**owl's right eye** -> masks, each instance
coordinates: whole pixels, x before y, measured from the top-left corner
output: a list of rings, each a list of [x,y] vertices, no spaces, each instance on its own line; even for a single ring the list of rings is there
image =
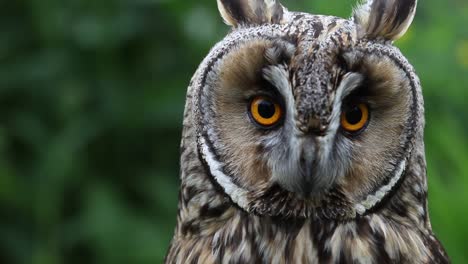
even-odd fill
[[[249,110],[250,115],[252,120],[257,124],[265,128],[270,128],[277,124],[281,121],[282,115],[282,110],[280,105],[276,102],[270,98],[263,96],[257,96],[250,101]]]

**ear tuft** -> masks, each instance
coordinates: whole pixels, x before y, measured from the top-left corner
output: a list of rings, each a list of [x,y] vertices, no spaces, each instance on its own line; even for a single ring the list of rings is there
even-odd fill
[[[415,14],[417,4],[417,0],[369,0],[356,8],[353,13],[354,22],[359,26],[359,33],[362,37],[366,37],[370,39],[375,39],[382,38],[386,40],[397,40],[405,34],[412,22]]]
[[[220,13],[226,24],[235,27],[242,25],[257,25],[269,23],[282,23],[284,8],[277,0],[217,0],[218,8]]]

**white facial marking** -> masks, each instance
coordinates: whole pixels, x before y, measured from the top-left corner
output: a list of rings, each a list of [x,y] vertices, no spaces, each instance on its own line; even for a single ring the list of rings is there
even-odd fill
[[[209,149],[204,138],[205,137],[200,137],[200,143],[202,147],[202,153],[210,169],[210,172],[228,195],[230,196],[233,201],[242,208],[247,208],[248,203],[247,199],[248,193],[245,189],[241,188],[232,182],[231,177],[227,176],[222,170],[222,164],[215,159],[213,154]]]
[[[368,210],[372,208],[385,197],[385,195],[389,193],[401,178],[403,173],[406,166],[406,160],[403,160],[399,165],[395,173],[392,178],[388,184],[383,186],[377,190],[375,194],[372,194],[368,195],[366,199],[355,205],[355,209],[358,214],[362,215]]]

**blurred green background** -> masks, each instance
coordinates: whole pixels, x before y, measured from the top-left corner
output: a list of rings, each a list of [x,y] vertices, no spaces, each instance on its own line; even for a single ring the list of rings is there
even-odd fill
[[[0,263],[161,263],[173,233],[177,211],[179,142],[186,88],[195,69],[211,47],[225,35],[228,29],[218,16],[215,0],[186,1],[180,0],[29,0],[0,1]],[[396,43],[414,65],[422,80],[426,104],[426,141],[429,181],[430,208],[433,228],[446,247],[454,263],[468,263],[468,69],[468,0],[425,0],[420,1],[415,21],[407,35]],[[348,17],[355,0],[283,0],[290,9]]]

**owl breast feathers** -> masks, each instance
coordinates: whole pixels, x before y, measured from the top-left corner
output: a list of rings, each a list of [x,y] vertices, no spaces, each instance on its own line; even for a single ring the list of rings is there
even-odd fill
[[[218,8],[223,19],[233,30],[211,50],[194,75],[188,88],[181,148],[181,186],[176,230],[165,263],[449,263],[447,255],[432,231],[428,213],[426,171],[423,136],[424,112],[420,82],[412,66],[392,43],[406,33],[415,15],[416,0],[370,0],[357,7],[350,19],[289,11],[276,0],[218,0]]]

